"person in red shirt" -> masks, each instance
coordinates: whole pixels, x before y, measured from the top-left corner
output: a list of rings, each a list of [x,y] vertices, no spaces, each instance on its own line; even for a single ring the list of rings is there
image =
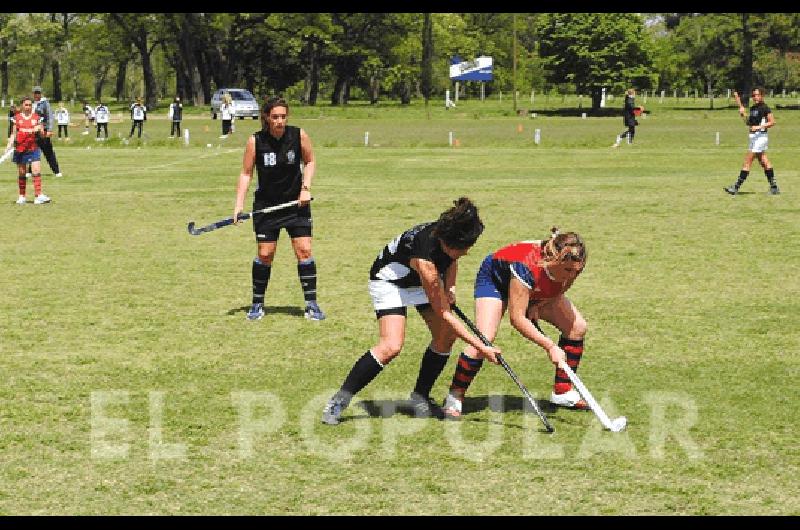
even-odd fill
[[[31,98],[25,97],[21,102],[19,111],[15,113],[13,123],[15,132],[9,138],[6,150],[14,146],[13,162],[17,164],[18,170],[18,177],[19,197],[16,203],[22,205],[26,204],[26,189],[27,183],[26,170],[30,163],[34,185],[35,195],[34,204],[42,204],[49,203],[51,199],[42,192],[41,177],[41,167],[40,162],[41,152],[36,140],[37,136],[44,133],[44,127],[41,122],[39,115],[33,111],[33,103]]]
[[[583,239],[575,232],[561,233],[553,226],[551,239],[544,241],[526,241],[510,244],[489,255],[483,260],[476,277],[474,293],[476,325],[490,341],[494,340],[504,313],[508,310],[511,325],[523,336],[545,350],[556,369],[554,386],[549,400],[555,405],[576,409],[585,409],[589,407],[572,386],[566,374],[558,366],[564,359],[573,370],[577,370],[583,351],[583,343],[587,328],[586,320],[565,294],[586,265],[587,253]],[[483,364],[483,356],[474,348],[469,345],[459,357],[449,392],[442,408],[449,418],[461,417],[464,395]],[[561,333],[558,344],[543,334],[536,321],[540,318],[554,325]]]

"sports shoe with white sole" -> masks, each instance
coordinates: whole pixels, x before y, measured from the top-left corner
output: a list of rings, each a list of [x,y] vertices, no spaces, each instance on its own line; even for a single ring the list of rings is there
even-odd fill
[[[55,174],[55,177],[63,177],[63,174],[60,172],[59,172]]]
[[[768,193],[770,195],[776,195],[780,194],[780,191],[778,187],[776,185],[775,187],[771,187]]]
[[[583,410],[589,409],[588,403],[582,399],[578,391],[573,388],[567,392],[560,394],[556,394],[555,392],[551,392],[550,400],[552,404],[567,408]]]
[[[460,419],[462,415],[462,401],[456,397],[449,393],[448,393],[446,397],[442,406],[442,409],[447,419]]]
[[[340,418],[344,410],[349,403],[349,400],[337,393],[327,403],[322,414],[322,422],[328,425],[338,425],[340,422]]]
[[[16,202],[16,204],[21,205],[23,205],[27,203],[26,197],[21,195],[20,195]]]
[[[308,301],[306,305],[304,312],[304,317],[309,320],[320,321],[325,319],[326,317],[325,313],[324,313],[315,301]]]
[[[254,303],[251,307],[246,316],[247,320],[260,320],[265,314],[262,303]]]
[[[51,202],[51,200],[48,196],[44,194],[41,194],[36,196],[34,200],[34,204],[43,204]]]
[[[27,172],[25,175],[26,178],[30,178],[32,177],[32,173],[31,172]]]
[[[733,186],[725,187],[723,188],[725,192],[735,196],[738,192],[738,190],[735,186],[731,185]]]
[[[415,417],[424,418],[432,417],[440,420],[445,419],[444,411],[428,396],[423,396],[415,392],[411,392],[409,399],[411,405],[414,410]]]

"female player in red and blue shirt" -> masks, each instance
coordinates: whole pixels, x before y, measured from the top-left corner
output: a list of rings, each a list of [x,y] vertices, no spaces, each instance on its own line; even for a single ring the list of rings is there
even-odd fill
[[[50,198],[42,193],[40,160],[41,156],[41,151],[36,141],[37,135],[44,132],[44,127],[40,121],[40,116],[33,111],[33,103],[31,98],[27,97],[21,101],[20,111],[16,112],[13,119],[15,133],[8,138],[7,150],[14,146],[13,162],[17,164],[18,170],[18,179],[19,197],[16,203],[22,205],[27,204],[26,191],[27,181],[26,172],[28,164],[30,164],[34,185],[35,195],[34,204],[44,204],[50,202]]]
[[[572,386],[567,376],[558,366],[563,359],[573,370],[577,370],[583,351],[583,342],[587,327],[586,322],[579,311],[565,295],[586,264],[587,254],[584,242],[575,232],[559,233],[554,226],[552,237],[546,241],[526,241],[510,244],[487,256],[482,263],[476,277],[474,293],[476,325],[491,342],[494,338],[504,313],[508,310],[511,325],[526,338],[544,349],[556,368],[555,381],[550,400],[554,404],[570,408],[587,409],[587,405]],[[449,393],[444,402],[443,410],[450,418],[461,417],[464,394],[482,366],[483,358],[475,348],[468,346],[459,357]],[[561,333],[558,344],[543,334],[535,322],[540,318],[554,325]]]

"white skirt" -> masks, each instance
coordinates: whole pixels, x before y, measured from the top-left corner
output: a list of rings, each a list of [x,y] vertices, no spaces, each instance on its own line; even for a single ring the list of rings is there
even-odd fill
[[[755,153],[759,153],[767,151],[768,147],[768,136],[766,132],[757,132],[753,133],[749,133],[749,144],[748,151]]]
[[[415,306],[428,303],[429,301],[423,287],[419,286],[405,288],[401,288],[388,281],[380,280],[369,280],[369,291],[373,304],[375,310],[384,310],[402,307]]]

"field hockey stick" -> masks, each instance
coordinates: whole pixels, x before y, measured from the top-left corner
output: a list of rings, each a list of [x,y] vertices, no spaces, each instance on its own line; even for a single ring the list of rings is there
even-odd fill
[[[0,155],[0,164],[1,164],[11,157],[13,154],[14,150],[13,146],[7,150],[5,152],[1,157]]]
[[[613,432],[618,432],[624,429],[627,423],[626,416],[621,416],[610,421],[610,419],[589,391],[578,377],[576,373],[572,370],[566,362],[562,362],[559,367],[567,374],[569,378],[589,405],[591,409],[605,428]]]
[[[234,223],[234,217],[229,217],[216,222],[196,229],[194,220],[188,223],[188,230],[191,235],[198,235],[202,233],[208,232],[230,225]],[[245,213],[239,213],[237,217],[240,221],[250,219],[254,214],[261,213],[268,213],[286,208],[295,205],[299,205],[300,200],[295,200],[273,206]]]
[[[537,405],[535,400],[527,389],[501,355],[497,353],[496,357],[508,374],[517,385],[525,397],[531,405],[543,423],[548,433],[554,432],[554,429]],[[486,346],[492,347],[492,344],[485,336],[461,310],[457,305],[453,304],[452,309],[457,315]]]

